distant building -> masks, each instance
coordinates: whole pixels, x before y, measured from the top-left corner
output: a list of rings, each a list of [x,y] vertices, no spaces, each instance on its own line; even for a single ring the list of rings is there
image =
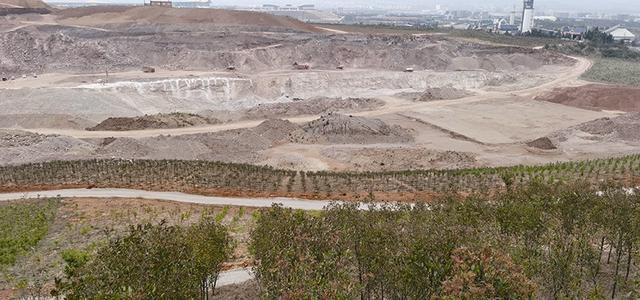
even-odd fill
[[[146,0],[144,6],[157,6],[168,7],[172,7],[172,1],[170,0],[150,0],[147,4]]]
[[[495,32],[503,34],[508,33],[515,33],[519,31],[519,27],[516,25],[510,24],[510,22],[505,19],[501,19],[496,22],[494,30]]]
[[[633,43],[636,37],[634,34],[627,29],[619,25],[610,28],[604,31],[604,32],[613,36],[614,41],[618,42],[629,43],[627,44]]]
[[[266,4],[261,7],[253,10],[280,16],[285,16],[297,19],[305,22],[316,23],[339,23],[344,19],[330,11],[317,10],[314,5],[306,4],[308,5],[295,6],[288,4],[284,6],[280,6],[271,4]]]
[[[173,7],[184,8],[209,8],[210,6],[211,1],[209,0],[182,0],[184,1],[177,0],[173,0],[172,5],[173,3]]]
[[[584,35],[587,31],[587,27],[563,27],[561,31],[562,38],[566,38],[574,40],[582,40],[584,36]]]
[[[534,24],[534,0],[524,0],[523,12],[522,23],[520,28],[522,33],[529,33],[532,31]]]

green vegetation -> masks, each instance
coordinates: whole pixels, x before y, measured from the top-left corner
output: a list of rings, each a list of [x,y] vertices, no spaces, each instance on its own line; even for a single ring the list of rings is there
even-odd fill
[[[638,244],[640,237],[640,195],[631,195],[618,188],[591,189],[591,184],[567,185],[532,183],[524,187],[505,191],[498,194],[477,194],[464,198],[457,196],[441,197],[428,204],[370,206],[367,211],[357,210],[358,204],[335,205],[316,215],[275,206],[262,212],[251,235],[250,248],[256,259],[255,272],[265,298],[305,299],[430,299],[525,299],[529,298],[558,299],[615,298],[623,294],[635,299],[640,294],[639,274],[634,266],[638,260]]]
[[[36,246],[40,240],[44,238],[49,231],[49,227],[55,216],[59,202],[58,200],[48,200],[25,203],[0,204],[0,269],[13,265],[18,257],[25,254],[32,248]]]
[[[640,86],[640,60],[636,61],[632,61],[620,59],[603,58],[595,60],[593,67],[582,76],[582,78],[591,81],[611,83],[636,86]]]
[[[495,44],[519,46],[522,47],[541,47],[547,44],[572,44],[576,42],[563,40],[556,38],[544,36],[517,36],[493,33],[477,30],[449,30],[445,32],[450,36],[475,39]]]
[[[211,219],[204,219],[200,222],[189,227],[169,226],[163,222],[158,225],[144,225],[132,226],[126,235],[112,239],[107,245],[99,249],[92,258],[88,258],[86,253],[75,250],[65,251],[62,256],[67,264],[64,279],[56,281],[57,290],[52,291],[52,295],[63,295],[67,299],[193,299],[197,298],[206,299],[215,289],[216,281],[223,264],[230,256],[232,247],[227,229]]]
[[[602,181],[621,182],[635,180],[640,172],[640,154],[616,158],[558,163],[545,165],[451,170],[415,170],[388,172],[299,172],[247,165],[200,161],[152,160],[106,160],[60,161],[14,166],[0,167],[0,188],[55,186],[81,186],[121,188],[142,188],[150,190],[169,190],[213,193],[218,192],[246,195],[279,195],[315,198],[361,200],[371,196],[381,199],[397,200],[389,195],[401,195],[404,199],[413,200],[426,193],[471,192],[482,190],[499,190],[510,185],[519,186],[531,181],[556,182],[587,181],[595,184]]]

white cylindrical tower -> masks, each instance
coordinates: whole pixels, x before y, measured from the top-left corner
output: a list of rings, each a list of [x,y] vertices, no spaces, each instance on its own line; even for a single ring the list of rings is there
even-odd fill
[[[534,7],[533,9],[534,0],[524,0],[523,15],[521,28],[521,32],[524,33],[529,33],[533,29],[534,23]]]

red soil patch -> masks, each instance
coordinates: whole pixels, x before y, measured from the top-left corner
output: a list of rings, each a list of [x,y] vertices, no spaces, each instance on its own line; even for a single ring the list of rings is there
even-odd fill
[[[547,101],[560,104],[581,108],[593,110],[610,110],[630,112],[640,112],[640,88],[636,88],[623,86],[594,84],[575,87],[557,88],[546,94],[536,97],[537,100]]]

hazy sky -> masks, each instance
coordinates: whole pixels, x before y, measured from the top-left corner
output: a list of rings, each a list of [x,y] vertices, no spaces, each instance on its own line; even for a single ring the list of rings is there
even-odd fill
[[[433,9],[437,3],[449,9],[491,10],[489,11],[508,10],[512,9],[515,4],[517,8],[522,8],[522,0],[212,0],[213,5],[231,5],[256,6],[268,3],[281,5],[288,4],[300,5],[301,4],[314,4],[320,7],[366,7],[389,8],[402,8],[409,7],[425,9]],[[540,11],[550,11],[548,10],[579,12],[609,12],[632,13],[640,13],[640,0],[535,0],[535,8]],[[52,2],[144,2],[141,0],[44,0]],[[187,0],[175,0],[178,1],[189,1]]]
[[[258,5],[266,3],[279,4],[315,4],[319,6],[350,7],[358,6],[361,7],[398,7],[409,6],[425,8],[433,8],[437,4],[453,9],[487,9],[494,10],[503,8],[512,9],[515,4],[518,7],[522,7],[522,0],[212,0],[212,3],[224,5]],[[535,0],[535,8],[542,10],[581,11],[624,12],[640,12],[640,0]]]

